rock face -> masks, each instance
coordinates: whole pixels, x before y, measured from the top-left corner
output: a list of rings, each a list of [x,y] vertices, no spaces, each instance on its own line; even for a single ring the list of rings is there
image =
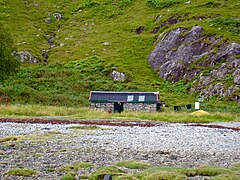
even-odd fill
[[[239,92],[240,78],[240,44],[234,43],[229,43],[223,40],[221,37],[217,38],[213,36],[209,36],[203,35],[204,28],[200,26],[194,26],[189,30],[182,28],[178,28],[170,31],[163,36],[149,56],[148,60],[154,70],[158,72],[159,77],[174,83],[180,80],[184,80],[185,82],[189,82],[193,81],[193,85],[190,92],[199,92],[201,98],[203,98],[215,95],[223,96],[228,98],[237,100],[240,104]]]

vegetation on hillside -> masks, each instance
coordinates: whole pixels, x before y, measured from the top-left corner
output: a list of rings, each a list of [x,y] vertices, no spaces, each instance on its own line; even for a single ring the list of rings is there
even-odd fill
[[[20,61],[17,57],[16,53],[11,36],[7,29],[3,27],[3,26],[0,21],[0,82],[7,78],[10,75],[15,73],[20,66]]]
[[[48,64],[42,63],[35,65],[24,64],[18,73],[7,80],[4,85],[4,90],[10,94],[12,101],[16,103],[70,106],[88,105],[89,90],[135,91],[160,91],[161,98],[168,104],[182,104],[197,101],[198,94],[189,95],[188,91],[191,85],[180,82],[173,84],[159,79],[148,63],[147,58],[153,48],[158,35],[177,27],[190,27],[197,24],[203,26],[206,34],[217,36],[222,36],[230,41],[240,42],[239,31],[239,13],[240,3],[235,0],[224,1],[206,0],[193,0],[189,1],[183,0],[81,0],[72,1],[68,0],[57,1],[41,0],[0,0],[0,21],[8,27],[18,51],[28,51],[41,62],[43,58],[42,51],[46,50],[49,58]],[[126,73],[127,80],[123,82],[115,82],[108,76],[113,68]],[[152,33],[153,29],[166,22],[175,15],[179,16],[177,24],[167,24],[156,33]],[[210,106],[216,105],[215,101],[222,100],[218,98],[208,102]],[[54,18],[53,13],[60,13],[62,18]],[[140,27],[144,27],[142,33],[138,34],[136,30]],[[236,108],[237,104],[230,102],[223,102]],[[54,47],[49,44],[50,39],[54,43]]]

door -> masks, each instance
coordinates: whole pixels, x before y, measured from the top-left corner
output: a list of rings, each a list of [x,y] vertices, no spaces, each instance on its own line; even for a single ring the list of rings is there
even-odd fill
[[[124,110],[124,106],[122,105],[125,103],[121,102],[114,102],[114,113],[120,113]]]

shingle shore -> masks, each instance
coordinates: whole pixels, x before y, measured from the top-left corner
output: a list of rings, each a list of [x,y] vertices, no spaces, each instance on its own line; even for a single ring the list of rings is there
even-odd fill
[[[95,130],[82,130],[70,129],[69,127],[81,125],[24,124],[18,123],[0,123],[0,137],[9,136],[32,136],[30,139],[18,142],[11,142],[10,146],[5,146],[0,143],[0,150],[4,153],[0,155],[0,179],[22,179],[22,177],[16,176],[4,175],[8,170],[22,167],[34,169],[39,173],[33,177],[23,179],[60,179],[64,173],[58,172],[45,172],[45,168],[59,168],[63,165],[78,162],[88,162],[97,166],[90,168],[84,169],[78,172],[79,174],[90,173],[100,166],[110,165],[115,162],[126,160],[144,161],[157,166],[197,167],[203,165],[229,166],[240,162],[240,132],[227,129],[217,129],[205,127],[192,126],[188,126],[178,123],[174,124],[168,123],[163,123],[162,126],[142,127],[98,126],[103,129]],[[240,122],[233,123],[214,123],[230,127],[240,127]]]

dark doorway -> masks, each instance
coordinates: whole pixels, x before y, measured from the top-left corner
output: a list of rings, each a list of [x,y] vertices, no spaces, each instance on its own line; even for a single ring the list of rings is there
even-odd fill
[[[123,105],[125,103],[121,102],[114,102],[114,112],[116,113],[120,113],[124,110]]]

